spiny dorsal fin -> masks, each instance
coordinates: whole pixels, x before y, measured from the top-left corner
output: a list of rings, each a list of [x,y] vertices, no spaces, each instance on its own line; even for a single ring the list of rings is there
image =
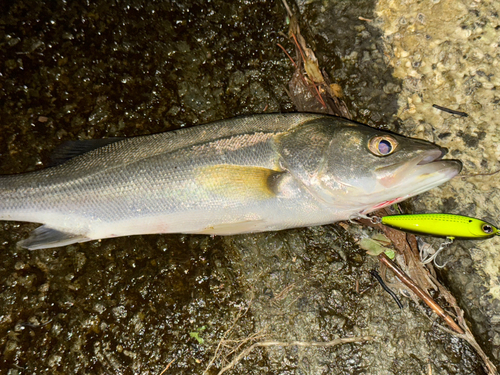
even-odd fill
[[[51,167],[56,166],[62,164],[71,159],[77,156],[79,156],[88,152],[125,139],[124,137],[111,137],[113,138],[95,139],[89,140],[69,141],[65,142],[56,148],[51,157],[49,165]]]

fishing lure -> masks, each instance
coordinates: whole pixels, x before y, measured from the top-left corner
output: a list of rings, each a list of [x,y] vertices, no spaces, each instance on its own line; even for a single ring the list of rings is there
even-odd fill
[[[381,223],[388,226],[405,231],[421,234],[448,238],[452,240],[456,238],[467,239],[480,239],[489,238],[500,234],[500,230],[493,225],[485,221],[475,218],[460,215],[436,213],[418,214],[390,215],[380,218]]]

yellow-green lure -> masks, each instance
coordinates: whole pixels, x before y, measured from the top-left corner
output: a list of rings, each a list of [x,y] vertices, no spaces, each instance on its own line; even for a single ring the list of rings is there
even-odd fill
[[[495,235],[500,235],[500,230],[492,224],[479,219],[460,215],[435,213],[429,214],[388,215],[381,218],[381,223],[385,225],[405,231],[427,235],[450,238],[477,239],[489,238]]]

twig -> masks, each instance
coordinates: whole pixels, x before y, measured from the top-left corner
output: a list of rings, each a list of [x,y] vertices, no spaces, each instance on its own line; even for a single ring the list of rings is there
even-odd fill
[[[234,328],[239,319],[247,313],[250,307],[251,303],[251,301],[250,301],[247,306],[245,310],[243,311],[240,309],[230,328],[224,333],[216,348],[214,355],[208,364],[203,374],[207,373],[209,369],[218,357],[218,353],[222,345],[226,342],[225,338],[230,335],[230,334]]]
[[[321,105],[325,108],[327,107],[317,87],[315,82],[314,81],[313,77],[308,77],[311,79],[312,83],[317,95],[317,98]],[[296,34],[292,34],[292,37],[295,43],[305,64],[306,59],[303,52],[301,47],[295,35]]]
[[[173,360],[172,358],[172,362],[171,360],[166,367],[160,374],[161,375],[163,375],[169,368],[176,359],[175,357]]]
[[[463,309],[462,310],[457,311],[457,319],[461,325],[465,327],[466,333],[463,337],[477,352],[484,361],[484,365],[487,370],[489,375],[498,375],[497,369],[477,342],[474,337],[471,331],[465,322]]]
[[[300,68],[298,66],[293,59],[288,53],[284,47],[279,43],[277,43],[277,44],[284,52],[291,61],[297,70],[298,69]]]
[[[407,276],[405,272],[399,268],[396,264],[389,259],[385,253],[381,253],[378,257],[381,262],[387,267],[392,270],[401,282],[402,282],[411,290],[438,315],[455,331],[460,334],[464,335],[464,332],[446,312],[433,300],[431,296],[416,284],[411,278]]]
[[[240,361],[257,347],[264,347],[277,346],[286,347],[290,346],[311,347],[330,347],[345,343],[350,343],[370,341],[374,338],[370,336],[362,336],[360,337],[355,337],[341,338],[337,339],[327,342],[308,342],[294,341],[290,342],[272,341],[259,342],[255,343],[243,351],[237,356],[226,366],[219,371],[218,375],[221,375],[236,365]]]
[[[292,283],[283,289],[282,291],[275,295],[273,299],[276,301],[278,301],[286,297],[287,294],[295,287],[295,283]]]
[[[226,358],[235,353],[239,350],[242,346],[251,341],[255,341],[258,339],[263,339],[265,338],[267,334],[263,332],[268,328],[266,327],[265,327],[258,332],[253,334],[246,338],[242,340],[235,340],[235,344],[239,344],[234,348],[228,353],[227,352]]]
[[[290,9],[286,1],[287,0],[282,0],[283,3],[285,7],[289,17],[292,17],[293,15],[293,14]]]
[[[313,91],[296,63],[281,44],[277,43],[277,44],[284,52],[291,61],[295,67],[304,85],[308,90],[311,94],[314,97],[318,100],[323,107],[326,107],[326,104],[323,99],[318,89],[314,83],[313,82],[313,86],[316,92],[313,92]],[[293,38],[296,43],[301,55],[303,56],[302,51],[295,37],[293,34]],[[288,95],[291,97],[290,93],[287,91]]]

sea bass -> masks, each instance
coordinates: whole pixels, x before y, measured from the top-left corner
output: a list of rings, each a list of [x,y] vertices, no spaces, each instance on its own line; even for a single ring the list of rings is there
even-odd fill
[[[461,171],[461,162],[441,159],[445,152],[442,148],[424,141],[400,136],[340,118],[316,114],[266,114],[235,118],[204,125],[140,137],[76,142],[65,149],[76,156],[56,166],[24,174],[0,176],[0,220],[35,222],[45,224],[32,232],[29,238],[18,243],[24,248],[35,249],[55,247],[92,240],[122,236],[159,233],[185,233],[228,235],[328,224],[366,213],[424,192],[449,180]]]

